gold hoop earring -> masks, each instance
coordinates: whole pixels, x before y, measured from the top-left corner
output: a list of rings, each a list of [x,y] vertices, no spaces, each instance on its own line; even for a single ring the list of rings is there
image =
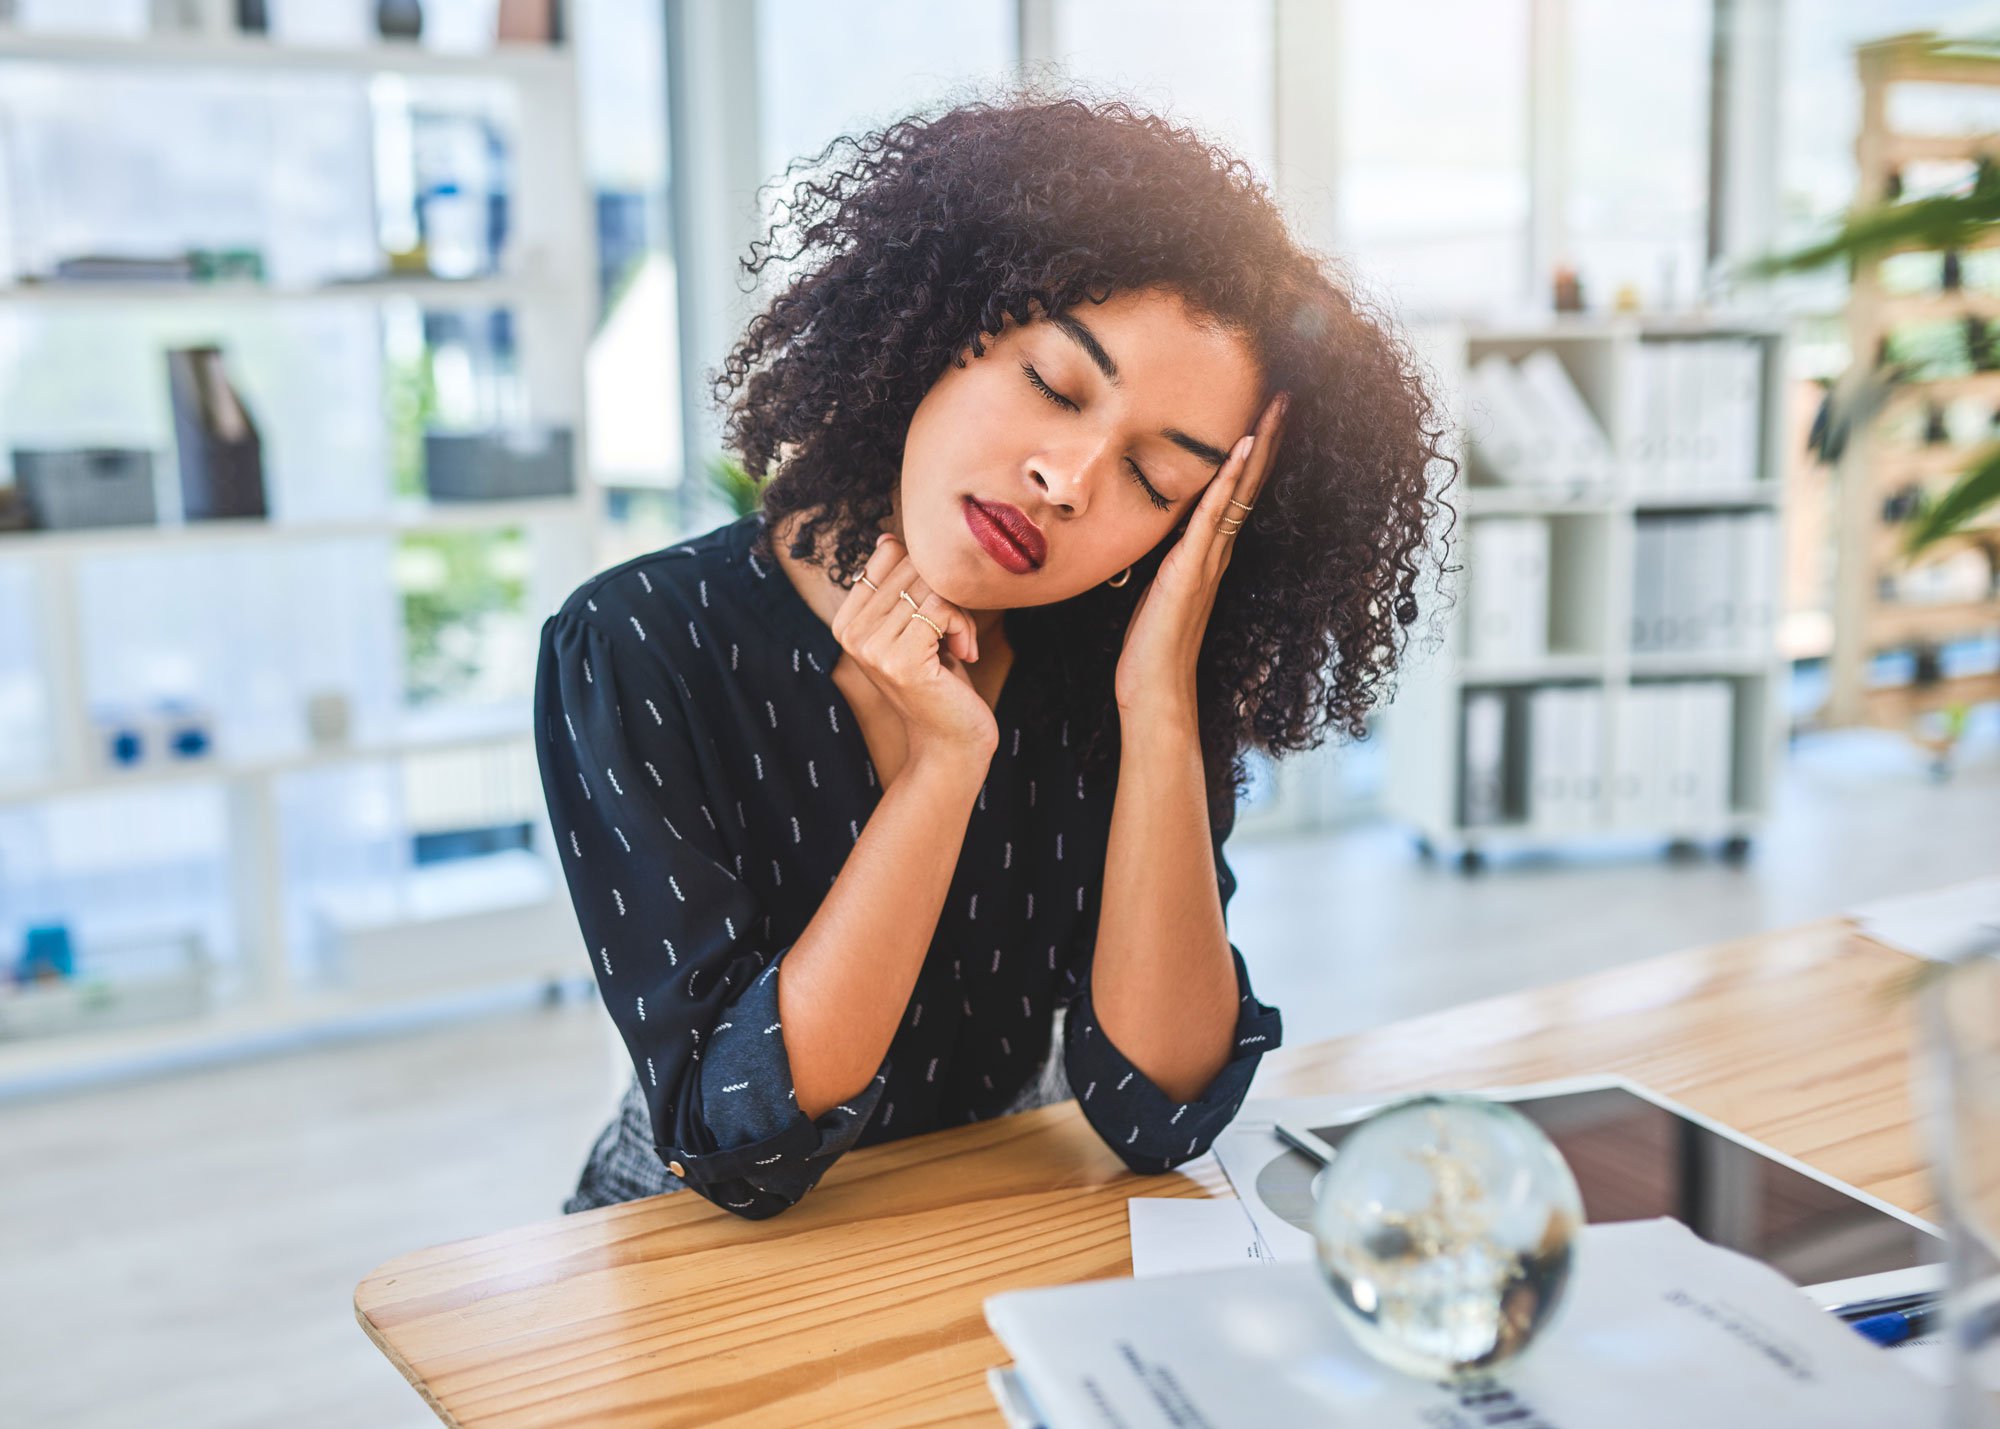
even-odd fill
[[[1129,579],[1133,568],[1129,566],[1118,577],[1106,580],[1105,584],[1114,588],[1123,586]]]

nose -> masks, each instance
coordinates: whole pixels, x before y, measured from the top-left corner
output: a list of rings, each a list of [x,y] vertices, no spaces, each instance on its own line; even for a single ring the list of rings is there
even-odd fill
[[[1108,441],[1091,446],[1080,443],[1043,453],[1031,469],[1031,474],[1043,490],[1047,504],[1062,511],[1067,516],[1076,516],[1087,508],[1093,475],[1097,467],[1108,462],[1115,468],[1118,457],[1114,446]]]

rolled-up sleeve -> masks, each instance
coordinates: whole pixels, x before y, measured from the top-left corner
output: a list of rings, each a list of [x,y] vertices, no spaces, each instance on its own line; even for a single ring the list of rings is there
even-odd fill
[[[888,1059],[862,1093],[814,1120],[798,1108],[778,1009],[777,984],[789,945],[771,946],[769,921],[753,889],[739,878],[714,809],[723,805],[707,780],[656,633],[634,618],[616,635],[582,609],[551,615],[543,626],[535,689],[536,745],[545,798],[578,923],[602,998],[629,1055],[650,1115],[654,1149],[670,1170],[702,1195],[740,1217],[762,1220],[796,1204],[863,1131],[888,1078]]]
[[[1089,956],[1085,958],[1080,990],[1066,1013],[1063,1026],[1065,1071],[1087,1121],[1132,1171],[1157,1175],[1206,1152],[1240,1109],[1263,1054],[1282,1044],[1280,1010],[1257,1000],[1242,953],[1232,941],[1229,946],[1236,974],[1238,1000],[1230,1059],[1195,1099],[1183,1103],[1165,1093],[1130,1061],[1098,1025],[1090,994]],[[1227,826],[1213,842],[1219,894],[1224,912],[1235,890],[1235,877],[1222,852]],[[1096,919],[1093,911],[1082,934],[1094,943]]]

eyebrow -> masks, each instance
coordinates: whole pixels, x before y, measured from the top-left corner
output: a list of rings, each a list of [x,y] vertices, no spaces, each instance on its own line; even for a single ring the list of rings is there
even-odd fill
[[[1059,312],[1049,320],[1074,341],[1103,375],[1114,387],[1121,385],[1121,377],[1115,361],[1103,347],[1089,327],[1071,313]],[[1160,433],[1176,445],[1218,468],[1228,460],[1229,452],[1171,426]]]

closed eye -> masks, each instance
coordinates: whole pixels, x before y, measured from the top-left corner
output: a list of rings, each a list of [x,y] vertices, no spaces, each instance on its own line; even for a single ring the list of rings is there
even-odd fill
[[[1046,398],[1059,406],[1072,411],[1081,410],[1074,402],[1050,388],[1031,364],[1024,362],[1020,364],[1030,383]],[[1127,464],[1135,479],[1156,509],[1165,510],[1170,508],[1172,502],[1153,487],[1135,461],[1127,457]]]

